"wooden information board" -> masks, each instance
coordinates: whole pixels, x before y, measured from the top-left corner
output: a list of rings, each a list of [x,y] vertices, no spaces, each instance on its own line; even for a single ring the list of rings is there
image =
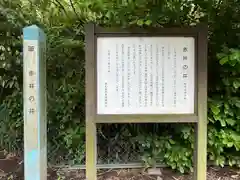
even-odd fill
[[[195,170],[194,180],[206,180],[207,144],[207,26],[203,25],[199,25],[194,27],[174,28],[138,29],[108,29],[96,26],[90,23],[86,27],[86,172],[87,180],[96,180],[97,165],[96,130],[96,123],[187,123],[195,123],[196,140],[194,164]]]

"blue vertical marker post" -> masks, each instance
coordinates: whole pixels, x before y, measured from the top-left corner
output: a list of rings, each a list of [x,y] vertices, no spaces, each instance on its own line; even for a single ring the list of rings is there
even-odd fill
[[[45,59],[46,51],[46,38],[44,33],[41,29],[34,25],[23,29],[23,50],[24,62],[23,60],[24,67],[23,71],[24,99],[24,168],[25,180],[47,180],[47,117],[47,113],[46,109],[47,105],[46,92],[46,57]]]

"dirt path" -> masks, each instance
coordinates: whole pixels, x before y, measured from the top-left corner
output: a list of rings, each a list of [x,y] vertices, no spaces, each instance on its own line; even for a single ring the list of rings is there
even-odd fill
[[[159,175],[152,175],[148,172],[140,169],[134,169],[128,170],[130,169],[112,170],[102,171],[98,173],[98,180],[192,180],[192,175],[182,175],[171,170],[166,168],[162,168],[154,170]],[[0,180],[24,180],[24,176],[23,167],[24,165],[22,159],[16,157],[12,155],[3,156],[0,152]],[[209,167],[207,177],[208,180],[240,180],[240,169],[236,169],[227,167],[223,168],[213,167]],[[59,169],[48,169],[48,180],[85,180],[85,172],[81,170]]]

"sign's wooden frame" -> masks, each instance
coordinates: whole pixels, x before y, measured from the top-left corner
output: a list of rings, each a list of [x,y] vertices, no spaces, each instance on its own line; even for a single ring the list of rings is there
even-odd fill
[[[96,167],[97,163],[96,132],[96,124],[99,123],[195,123],[196,127],[196,139],[194,165],[195,168],[194,173],[194,180],[206,180],[207,149],[207,34],[208,30],[206,25],[198,25],[193,27],[177,28],[151,28],[146,30],[140,29],[133,29],[123,30],[99,27],[92,23],[86,24],[86,34],[85,38],[86,44],[86,88],[85,86],[86,94],[86,172],[87,180],[96,180],[97,169]],[[182,115],[174,114],[176,115],[140,115],[136,114],[132,115],[98,115],[97,112],[97,53],[97,37],[130,37],[152,37],[156,36],[167,37],[195,37],[195,109],[194,114]]]

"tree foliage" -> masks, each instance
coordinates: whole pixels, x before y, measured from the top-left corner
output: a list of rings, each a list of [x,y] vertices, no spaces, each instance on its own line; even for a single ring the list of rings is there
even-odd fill
[[[21,150],[23,146],[22,140],[23,134],[22,69],[22,28],[27,25],[36,24],[43,28],[48,37],[47,50],[48,94],[48,124],[49,154],[50,160],[55,159],[54,163],[61,162],[65,159],[70,159],[76,163],[82,163],[84,159],[84,138],[85,134],[84,123],[84,31],[83,27],[86,22],[92,21],[103,26],[133,27],[134,26],[146,27],[150,26],[157,27],[167,27],[193,25],[200,22],[208,24],[209,30],[208,39],[209,84],[208,94],[209,98],[208,125],[208,159],[222,166],[226,163],[230,165],[240,165],[240,100],[239,96],[240,80],[240,2],[236,0],[229,1],[221,0],[210,0],[206,1],[192,0],[154,0],[150,1],[140,0],[68,0],[57,0],[13,1],[1,0],[0,5],[0,89],[0,105],[1,125],[0,147],[12,151]],[[110,144],[109,148],[101,151],[100,155],[108,157],[108,162],[112,159],[119,159],[121,155],[132,154],[136,159],[139,154],[143,162],[148,166],[153,166],[159,161],[183,172],[192,168],[192,162],[194,138],[194,130],[191,124],[183,125],[118,125],[114,125],[100,125],[99,130],[99,146],[103,148],[106,143]],[[105,153],[113,151],[110,155]]]

